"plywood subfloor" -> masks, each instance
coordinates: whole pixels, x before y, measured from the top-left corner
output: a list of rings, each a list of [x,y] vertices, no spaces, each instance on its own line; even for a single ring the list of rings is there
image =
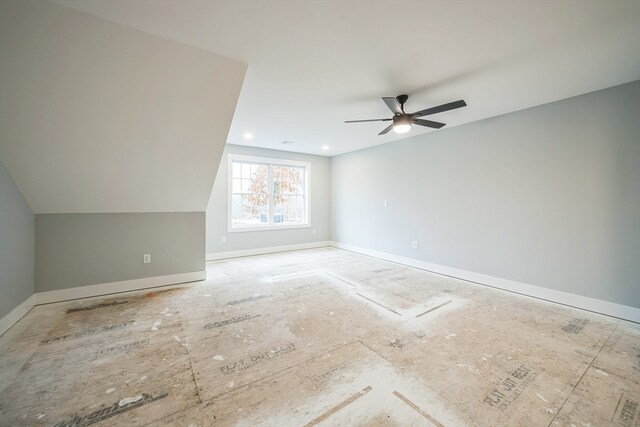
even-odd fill
[[[37,307],[0,338],[0,426],[78,426],[85,425],[226,426],[639,426],[640,406],[640,327],[628,322],[488,288],[340,250],[327,248],[208,263],[208,280],[179,289],[88,299]]]

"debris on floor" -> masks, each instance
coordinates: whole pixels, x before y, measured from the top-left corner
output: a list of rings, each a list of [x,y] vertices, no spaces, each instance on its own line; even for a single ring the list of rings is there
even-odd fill
[[[32,310],[0,338],[0,426],[158,425],[211,426],[243,425],[284,426],[640,426],[640,325],[490,288],[337,249],[325,248],[235,259],[208,263],[208,279],[185,287],[43,305]]]

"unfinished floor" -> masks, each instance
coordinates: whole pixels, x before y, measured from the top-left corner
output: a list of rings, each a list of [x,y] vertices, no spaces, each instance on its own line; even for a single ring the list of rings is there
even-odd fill
[[[640,328],[637,324],[489,288],[336,249],[328,248],[237,259],[208,263],[208,280],[176,289],[114,296],[38,306],[0,338],[0,426],[34,425],[73,426],[89,425],[278,426],[639,426],[640,407]]]

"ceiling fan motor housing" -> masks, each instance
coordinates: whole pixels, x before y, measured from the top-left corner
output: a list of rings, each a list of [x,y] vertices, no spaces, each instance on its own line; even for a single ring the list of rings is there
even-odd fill
[[[410,125],[411,123],[411,119],[409,115],[405,114],[406,115],[395,115],[393,118],[393,122],[394,126],[397,125]]]
[[[408,99],[408,95],[404,94],[402,95],[398,95],[396,98],[396,99],[401,105],[402,106],[405,104]]]

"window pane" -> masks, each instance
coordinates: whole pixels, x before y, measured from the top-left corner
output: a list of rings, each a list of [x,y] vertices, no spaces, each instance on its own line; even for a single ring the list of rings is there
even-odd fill
[[[278,165],[273,167],[274,190],[274,194],[302,194],[304,186],[304,168],[300,167],[284,166]]]
[[[265,195],[242,195],[242,207],[244,224],[259,224],[262,222],[266,222],[268,207],[268,197]]]
[[[267,165],[259,164],[253,164],[251,170],[252,170],[251,181],[250,185],[251,193],[262,193],[266,194],[268,191],[268,170]]]
[[[251,176],[251,165],[248,163],[242,163],[242,178],[247,179],[249,179]]]
[[[249,193],[250,191],[250,180],[248,179],[242,179],[241,182],[241,192],[244,193]]]
[[[240,178],[241,176],[241,164],[237,162],[232,162],[232,178]]]
[[[304,196],[286,195],[279,195],[274,197],[274,213],[273,222],[276,223],[301,224],[306,223],[306,218],[304,202]]]
[[[258,225],[267,222],[268,214],[268,197],[265,195],[241,195],[232,195],[232,225]]]
[[[302,167],[277,165],[273,167],[274,187],[274,215],[273,219],[274,223],[302,224],[306,223],[305,200],[304,192],[305,186],[304,180],[305,176],[305,169]]]
[[[234,162],[232,170],[232,192],[231,199],[232,225],[263,225],[268,223],[269,202],[268,191],[268,165],[258,163]]]
[[[233,179],[232,191],[233,193],[237,193],[241,192],[241,180],[239,179]]]

